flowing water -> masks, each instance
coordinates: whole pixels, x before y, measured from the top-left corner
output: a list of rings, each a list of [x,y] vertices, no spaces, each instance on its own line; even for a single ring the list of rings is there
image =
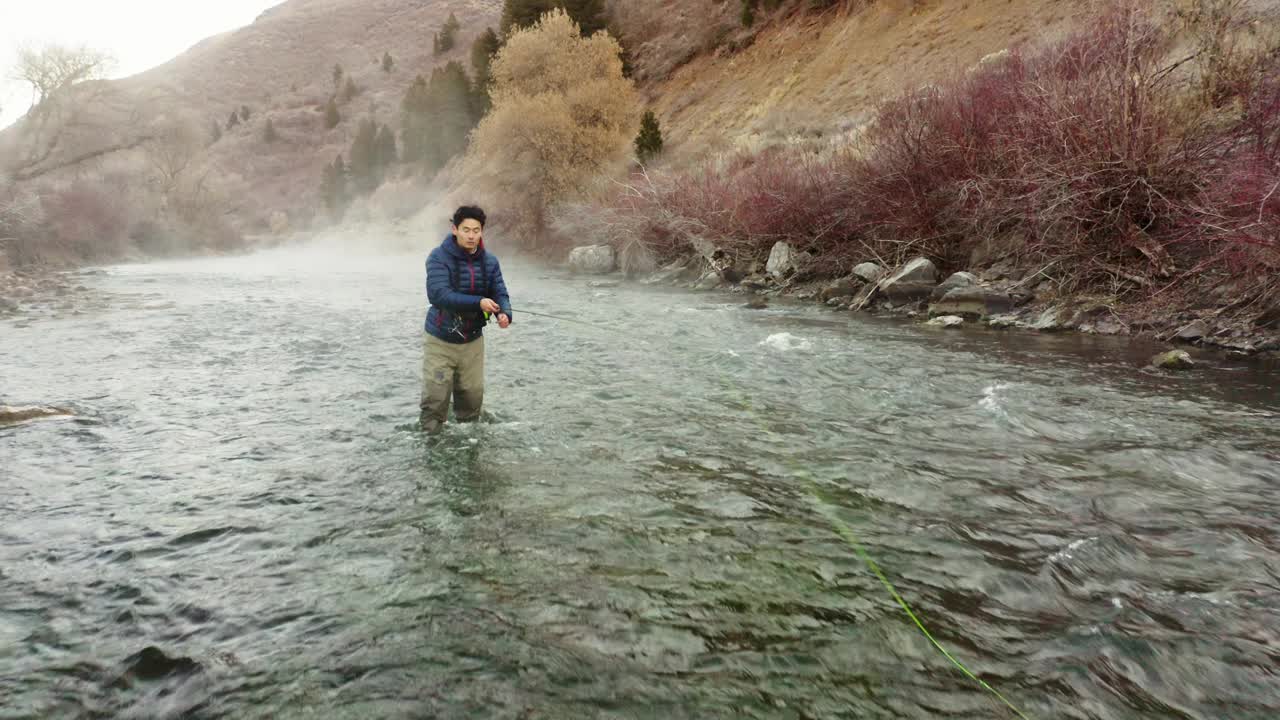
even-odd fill
[[[1274,718],[1280,715],[1280,392],[1274,371],[1219,363],[1185,375],[1139,370],[1151,348],[1094,338],[928,329],[797,304],[746,311],[739,296],[602,285],[508,261],[517,321],[508,332],[488,332],[488,420],[428,439],[415,432],[424,301],[421,257],[362,258],[277,250],[254,257],[116,267],[84,281],[115,299],[76,315],[0,325],[0,399],[71,406],[79,415],[0,429],[0,718],[1002,718],[1015,716],[932,647],[833,525],[847,525],[942,644],[1031,718]],[[595,327],[521,315],[519,308],[574,317]]]

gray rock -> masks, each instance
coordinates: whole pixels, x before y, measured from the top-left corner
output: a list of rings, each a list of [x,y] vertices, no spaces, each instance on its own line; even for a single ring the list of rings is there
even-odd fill
[[[795,251],[787,242],[777,242],[772,248],[766,264],[766,273],[775,278],[781,279],[795,273],[800,267],[802,255]]]
[[[852,276],[835,280],[827,284],[820,293],[820,298],[825,301],[835,298],[844,297],[851,297],[857,292],[863,283],[862,279],[856,276]]]
[[[852,295],[844,295],[842,296],[832,297],[827,299],[825,304],[830,307],[844,307],[849,305],[854,299]]]
[[[1156,356],[1152,359],[1152,365],[1157,368],[1178,370],[1189,369],[1195,366],[1194,362],[1186,351],[1182,350],[1172,350]]]
[[[1022,326],[1022,323],[1018,315],[1013,313],[1006,313],[991,316],[987,318],[987,323],[990,327],[1000,329]]]
[[[931,299],[935,301],[939,300],[944,297],[947,293],[953,290],[972,287],[978,285],[978,278],[971,273],[962,271],[953,274],[935,288],[931,295]]]
[[[618,281],[610,280],[598,280],[589,282],[588,286],[592,288],[614,288],[619,287],[620,283]]]
[[[69,416],[73,415],[72,411],[63,408],[34,406],[12,406],[0,405],[0,426],[17,424],[37,419]]]
[[[1062,312],[1060,308],[1054,307],[1045,310],[1028,323],[1028,327],[1043,332],[1052,332],[1063,330],[1065,326],[1061,316]]]
[[[890,277],[879,284],[879,292],[894,303],[913,303],[928,298],[936,285],[937,271],[932,262],[925,258],[916,258],[905,264]]]
[[[697,282],[694,286],[694,289],[703,290],[707,290],[714,289],[720,286],[722,282],[722,278],[720,277],[719,273],[713,270],[705,273]]]
[[[743,306],[748,309],[767,309],[769,306],[767,300],[761,297],[753,297]]]
[[[617,267],[617,258],[613,247],[608,245],[577,246],[569,253],[569,268],[574,272],[589,274],[607,274],[613,272]]]
[[[1007,294],[983,287],[974,285],[959,287],[947,292],[929,308],[932,315],[957,315],[975,317],[986,317],[1010,312],[1015,306],[1014,299]]]
[[[926,283],[932,285],[937,284],[937,270],[933,263],[926,258],[920,257],[910,261],[898,269],[885,283],[903,282]]]
[[[960,327],[964,322],[964,318],[953,315],[946,315],[944,316],[936,317],[928,321],[926,325],[930,326],[947,328]]]
[[[855,267],[852,271],[852,275],[868,283],[874,283],[880,280],[885,273],[885,269],[877,263],[869,262],[864,262]]]
[[[1197,319],[1179,329],[1174,335],[1177,339],[1189,342],[1193,342],[1198,341],[1210,334],[1210,329],[1208,323],[1201,319]]]

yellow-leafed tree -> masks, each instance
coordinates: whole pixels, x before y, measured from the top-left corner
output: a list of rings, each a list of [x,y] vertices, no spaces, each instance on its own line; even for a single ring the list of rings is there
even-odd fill
[[[632,82],[623,76],[620,43],[603,31],[582,38],[579,26],[561,9],[545,14],[534,26],[513,32],[492,63],[491,110],[474,133],[470,160],[492,189],[515,207],[507,207],[502,214],[514,216],[531,235],[525,244],[535,244],[546,235],[548,207],[579,195],[626,158],[637,131],[640,112],[638,97]]]

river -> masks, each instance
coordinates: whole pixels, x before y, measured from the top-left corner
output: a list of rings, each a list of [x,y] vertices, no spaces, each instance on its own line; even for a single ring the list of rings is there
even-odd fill
[[[509,331],[488,330],[487,421],[428,438],[415,431],[424,305],[422,258],[281,249],[246,257],[116,266],[82,280],[111,301],[79,313],[0,324],[0,399],[70,406],[78,415],[0,429],[0,718],[1002,718],[1016,715],[937,652],[855,550],[860,542],[942,646],[1031,718],[1276,718],[1280,713],[1280,391],[1276,371],[1214,359],[1190,374],[1140,370],[1154,348],[1110,338],[931,329],[795,303],[748,311],[741,296],[601,283],[506,259],[516,318]],[[576,323],[522,314],[521,309],[575,318]]]

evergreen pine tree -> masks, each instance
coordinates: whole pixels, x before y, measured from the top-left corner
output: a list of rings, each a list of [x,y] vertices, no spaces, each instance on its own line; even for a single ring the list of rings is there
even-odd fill
[[[471,49],[471,65],[474,76],[472,105],[474,117],[481,118],[487,113],[491,105],[491,99],[489,95],[492,61],[500,46],[499,38],[492,28],[488,28],[476,38]]]
[[[658,120],[655,114],[651,111],[645,111],[641,121],[641,128],[635,142],[636,157],[642,163],[647,163],[661,153],[663,148],[663,140]]]
[[[372,118],[366,118],[361,121],[349,153],[350,159],[349,167],[352,189],[359,193],[366,194],[372,192],[381,182],[380,168],[377,162],[376,125]]]

